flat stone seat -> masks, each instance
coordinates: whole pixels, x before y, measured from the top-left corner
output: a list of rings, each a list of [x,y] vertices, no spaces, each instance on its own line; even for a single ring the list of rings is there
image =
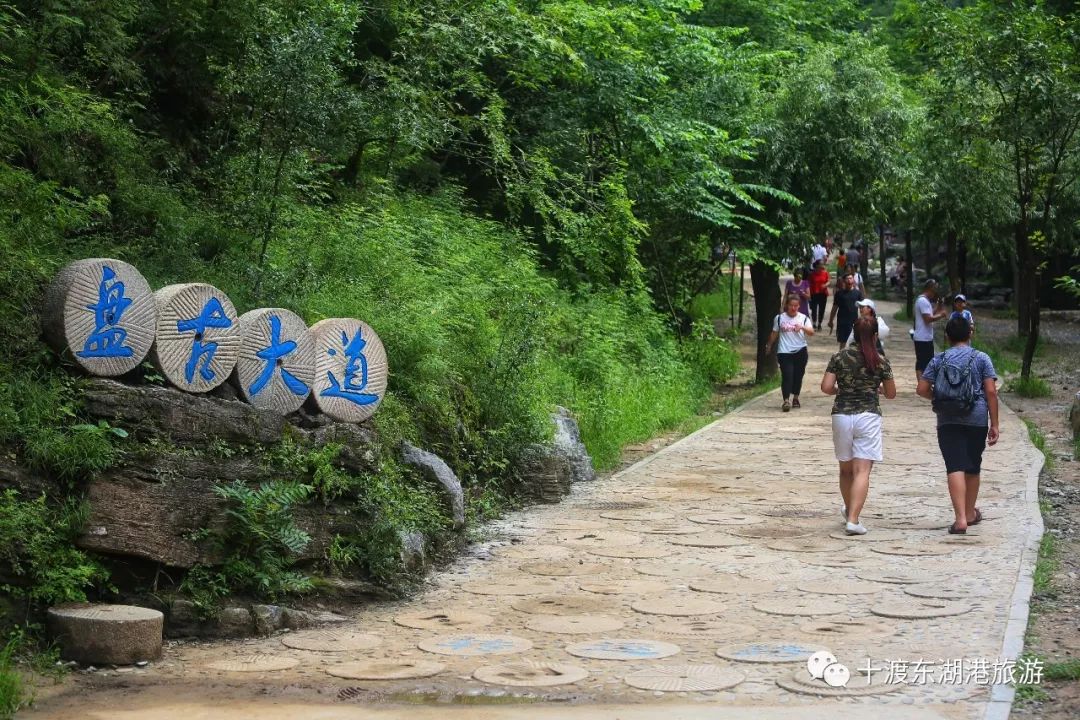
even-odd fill
[[[53,607],[48,610],[47,619],[49,630],[61,647],[61,658],[87,665],[100,665],[105,664],[124,665],[157,659],[161,655],[162,645],[163,614],[158,611],[137,606],[81,603]]]

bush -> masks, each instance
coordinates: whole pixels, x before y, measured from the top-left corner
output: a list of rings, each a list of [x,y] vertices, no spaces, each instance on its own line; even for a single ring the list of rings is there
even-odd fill
[[[13,717],[16,712],[24,706],[27,699],[27,694],[21,674],[15,668],[12,661],[13,655],[19,644],[19,637],[11,637],[0,650],[0,720],[7,720]]]
[[[1033,375],[1027,378],[1017,377],[1010,381],[1006,389],[1023,397],[1030,398],[1038,398],[1049,397],[1051,394],[1051,389],[1046,380]]]

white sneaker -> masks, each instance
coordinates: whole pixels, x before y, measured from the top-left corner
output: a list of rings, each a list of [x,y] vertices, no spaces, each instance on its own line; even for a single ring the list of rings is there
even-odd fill
[[[860,523],[846,522],[845,531],[848,535],[864,535],[869,531]]]

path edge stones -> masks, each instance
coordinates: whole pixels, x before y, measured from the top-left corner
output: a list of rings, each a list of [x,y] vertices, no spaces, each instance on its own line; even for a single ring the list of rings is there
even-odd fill
[[[1024,494],[1026,513],[1027,539],[1022,549],[999,658],[1020,658],[1024,648],[1024,642],[1030,614],[1030,600],[1033,593],[1034,573],[1041,539],[1045,529],[1039,502],[1038,483],[1046,459],[1030,442],[1026,431],[1015,412],[1001,402],[1001,415],[1007,419],[1011,427],[1006,441],[1017,439],[1016,452],[1026,451],[1034,461],[1028,466]],[[983,720],[1008,720],[1015,697],[1015,686],[1011,684],[997,684],[992,686],[990,696],[982,716]]]

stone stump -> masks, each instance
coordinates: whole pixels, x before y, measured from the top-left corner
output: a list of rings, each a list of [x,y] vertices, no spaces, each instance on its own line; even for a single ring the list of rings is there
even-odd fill
[[[289,310],[277,308],[251,310],[239,317],[241,341],[234,376],[235,383],[242,397],[253,406],[286,415],[299,409],[308,396],[315,375],[314,342],[303,319]]]
[[[229,378],[235,365],[240,344],[240,328],[234,306],[224,293],[209,284],[194,283],[169,285],[158,290],[154,295],[158,311],[156,340],[151,356],[156,367],[172,385],[187,392],[200,393],[210,391]]]
[[[91,374],[101,376],[118,376],[135,369],[146,357],[154,341],[157,312],[153,294],[147,282],[135,267],[120,260],[97,258],[76,261],[64,267],[53,280],[46,292],[42,317],[43,332],[48,344],[61,354],[68,350],[74,362]]]
[[[360,423],[372,416],[381,402],[387,386],[388,368],[386,352],[377,334],[365,323],[356,319],[334,318],[323,320],[312,326],[310,332],[315,342],[315,376],[312,391],[312,401],[318,410],[338,421]]]
[[[61,647],[61,658],[85,665],[113,664],[122,665],[158,659],[162,649],[163,614],[158,611],[136,606],[85,603],[53,607],[48,610],[47,621],[50,633]]]

